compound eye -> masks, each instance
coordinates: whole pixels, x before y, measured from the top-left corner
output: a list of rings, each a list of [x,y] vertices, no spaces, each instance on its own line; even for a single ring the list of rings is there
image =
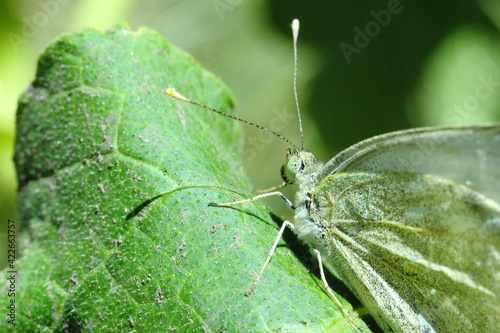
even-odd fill
[[[281,169],[281,173],[283,180],[289,184],[291,184],[295,181],[297,173],[301,171],[304,167],[304,163],[303,162],[299,157],[295,155],[290,155],[292,156],[288,156],[287,160]]]
[[[300,158],[296,156],[292,156],[288,163],[288,168],[291,173],[296,174],[301,170],[302,170],[304,165]]]

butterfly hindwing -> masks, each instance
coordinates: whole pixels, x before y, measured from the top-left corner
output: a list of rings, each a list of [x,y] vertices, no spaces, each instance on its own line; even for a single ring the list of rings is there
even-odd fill
[[[321,244],[312,244],[327,253],[327,266],[348,285],[369,310],[382,328],[402,332],[443,332],[500,331],[500,205],[487,197],[462,185],[436,176],[402,172],[354,172],[334,174],[322,180],[313,193],[310,218],[318,223],[326,234]]]

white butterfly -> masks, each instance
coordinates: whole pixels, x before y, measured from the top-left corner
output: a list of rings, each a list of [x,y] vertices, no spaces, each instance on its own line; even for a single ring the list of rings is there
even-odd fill
[[[294,229],[299,238],[323,254],[324,264],[353,291],[386,332],[500,332],[500,125],[425,128],[391,133],[375,137],[359,143],[341,153],[324,165],[313,162],[311,153],[297,152],[290,156],[286,168],[298,187],[295,203],[296,209]]]

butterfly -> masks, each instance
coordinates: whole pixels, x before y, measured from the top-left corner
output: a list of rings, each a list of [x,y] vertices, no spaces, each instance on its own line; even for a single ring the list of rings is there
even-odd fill
[[[388,332],[500,332],[500,125],[460,127],[432,127],[389,133],[363,141],[345,150],[323,165],[315,161],[311,153],[300,151],[292,152],[285,166],[288,181],[297,183],[294,230],[300,239],[323,254],[323,262],[329,270],[342,280],[367,308],[382,329]]]
[[[233,116],[226,116],[266,130],[285,140],[291,145],[281,172],[284,184],[248,200],[215,205],[228,206],[252,201],[279,194],[295,211],[294,222],[285,221],[262,269],[248,294],[252,293],[271,258],[284,228],[290,225],[300,240],[309,245],[322,264],[347,285],[368,310],[382,329],[387,332],[500,332],[500,124],[471,126],[431,127],[392,132],[365,140],[345,150],[324,164],[317,162],[313,154],[300,148],[276,132]],[[276,189],[286,185],[295,185],[297,189],[293,203]],[[219,111],[189,100],[172,89],[167,89],[167,95],[225,115]],[[295,56],[299,21],[293,21]],[[329,289],[321,270],[324,286]],[[335,296],[331,293],[336,303],[341,307]]]

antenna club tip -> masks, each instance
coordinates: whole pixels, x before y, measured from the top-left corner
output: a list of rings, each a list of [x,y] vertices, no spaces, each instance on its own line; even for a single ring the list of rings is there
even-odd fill
[[[184,96],[179,93],[173,88],[168,88],[165,90],[165,94],[173,98],[175,98],[179,100],[185,101],[187,100]]]
[[[300,23],[299,25],[299,21],[298,19],[294,19],[292,22],[291,26],[292,28],[292,32],[293,30],[294,35],[298,34]]]

